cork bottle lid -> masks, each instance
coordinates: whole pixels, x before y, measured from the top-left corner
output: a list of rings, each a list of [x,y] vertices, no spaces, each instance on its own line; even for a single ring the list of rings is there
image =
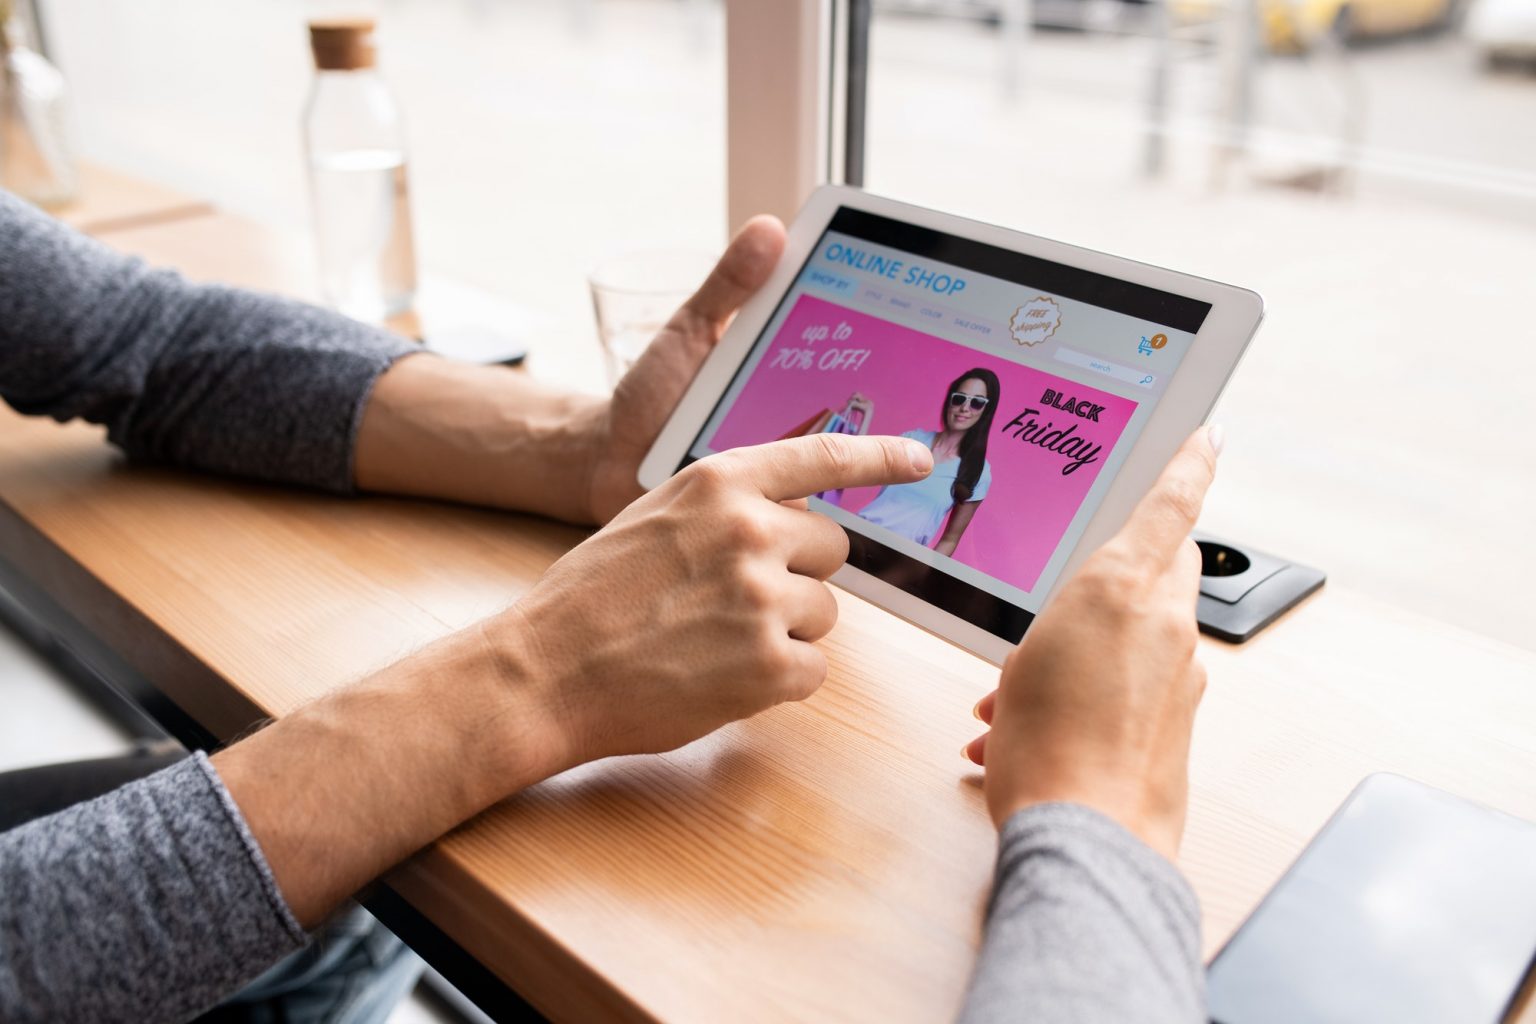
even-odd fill
[[[315,65],[320,70],[354,70],[374,67],[376,60],[376,49],[374,39],[375,20],[370,18],[315,19],[309,22],[310,39]]]

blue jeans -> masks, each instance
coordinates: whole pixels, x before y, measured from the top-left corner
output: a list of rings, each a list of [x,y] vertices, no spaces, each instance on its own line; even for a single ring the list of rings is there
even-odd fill
[[[409,948],[361,907],[350,903],[314,934],[308,946],[284,959],[199,1020],[209,1022],[239,1022],[243,1024],[383,1024],[396,1005],[415,987],[425,965]]]

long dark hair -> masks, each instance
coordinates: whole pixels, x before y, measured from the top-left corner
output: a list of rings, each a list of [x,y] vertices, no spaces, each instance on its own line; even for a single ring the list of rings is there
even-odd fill
[[[994,372],[983,368],[974,368],[960,375],[946,388],[941,409],[941,431],[948,429],[948,415],[950,398],[966,380],[975,379],[984,383],[989,400],[976,423],[966,431],[959,444],[960,466],[950,494],[957,506],[970,500],[983,472],[989,433],[1000,398],[1000,381]]]

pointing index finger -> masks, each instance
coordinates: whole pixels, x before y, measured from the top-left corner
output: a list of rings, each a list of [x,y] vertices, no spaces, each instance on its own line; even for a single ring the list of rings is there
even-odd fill
[[[818,434],[729,451],[718,457],[729,459],[746,480],[772,501],[783,501],[807,497],[827,490],[914,482],[927,476],[932,469],[932,454],[925,444],[907,438],[887,436],[856,436],[836,434]]]

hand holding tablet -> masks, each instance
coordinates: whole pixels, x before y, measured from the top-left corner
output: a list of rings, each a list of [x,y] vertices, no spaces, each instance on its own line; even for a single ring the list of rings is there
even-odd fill
[[[1200,554],[1189,536],[1214,475],[1220,439],[1205,429],[1188,438],[1121,532],[1092,555],[1045,608],[1026,640],[1005,662],[999,689],[977,705],[976,716],[993,729],[966,746],[966,756],[987,767],[986,792],[991,815],[999,828],[1019,810],[1037,803],[1071,802],[1089,806],[1113,818],[1170,860],[1176,859],[1188,797],[1188,752],[1195,711],[1205,688],[1205,668],[1195,659],[1197,632],[1194,610],[1200,575]]]
[[[1117,530],[1178,446],[1207,415],[1261,319],[1262,302],[1250,291],[829,186],[816,192],[791,228],[783,261],[722,337],[641,465],[640,484],[654,488],[683,466],[714,453],[804,434],[892,434],[926,445],[934,456],[933,475],[911,484],[818,491],[809,504],[848,531],[851,555],[833,581],[1000,665],[1059,583]]]

